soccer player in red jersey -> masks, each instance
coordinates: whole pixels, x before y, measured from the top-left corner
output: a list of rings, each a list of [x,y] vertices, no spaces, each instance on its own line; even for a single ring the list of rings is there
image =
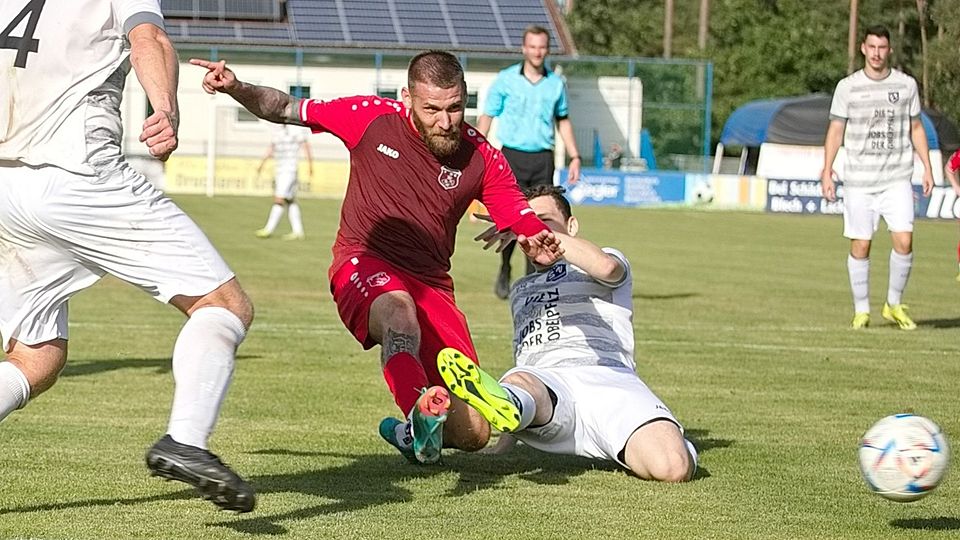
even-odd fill
[[[946,177],[952,186],[955,193],[960,197],[960,180],[958,180],[958,170],[960,170],[960,148],[949,157],[944,168],[944,172]],[[960,242],[958,242],[957,251],[958,266],[960,266]],[[960,281],[960,274],[959,272],[955,280]]]
[[[226,92],[256,116],[273,122],[306,125],[316,132],[328,132],[342,140],[350,152],[350,174],[329,274],[331,289],[342,321],[365,349],[381,344],[381,361],[385,380],[407,422],[388,417],[380,424],[380,434],[413,463],[436,463],[445,436],[447,445],[474,452],[487,445],[491,427],[471,408],[448,393],[436,368],[438,351],[450,346],[477,358],[465,318],[456,305],[449,271],[457,225],[474,198],[484,202],[498,228],[513,230],[524,253],[538,265],[549,266],[563,255],[556,238],[528,205],[505,158],[475,128],[462,122],[467,98],[463,70],[455,56],[441,51],[427,51],[412,58],[408,70],[408,87],[403,89],[401,101],[372,96],[357,96],[325,101],[295,98],[279,90],[241,82],[224,63],[192,59],[191,63],[208,69],[202,84],[207,93]]]

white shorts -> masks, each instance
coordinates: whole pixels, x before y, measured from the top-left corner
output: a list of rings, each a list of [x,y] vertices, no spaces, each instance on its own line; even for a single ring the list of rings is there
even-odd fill
[[[12,162],[0,162],[0,337],[3,350],[9,350],[10,338],[32,345],[58,338],[67,339],[67,301],[73,294],[93,284],[108,273],[138,287],[163,303],[175,295],[202,296],[230,280],[234,274],[196,224],[138,172],[127,166],[112,175],[103,175],[99,178],[78,175],[55,167],[31,168]]]
[[[879,221],[882,216],[890,232],[912,232],[914,220],[914,194],[910,182],[898,182],[880,192],[865,192],[860,189],[844,189],[844,236],[851,239],[862,240],[871,240],[879,225]]]
[[[298,180],[296,175],[282,175],[275,178],[274,187],[274,197],[289,200],[295,199],[298,186]]]
[[[558,400],[551,421],[543,426],[510,434],[530,446],[546,452],[581,456],[598,459],[612,460],[625,467],[619,456],[629,438],[637,429],[653,420],[666,419],[683,429],[670,410],[640,379],[635,372],[627,368],[614,368],[603,366],[578,366],[574,367],[516,367],[507,372],[501,380],[512,373],[521,372],[528,373],[538,378],[557,395]]]

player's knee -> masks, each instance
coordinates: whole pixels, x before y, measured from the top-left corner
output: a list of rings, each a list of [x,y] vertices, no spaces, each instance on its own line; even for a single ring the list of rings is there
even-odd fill
[[[27,346],[16,343],[6,359],[21,371],[29,384],[31,397],[35,397],[49,389],[55,384],[65,366],[67,358],[67,340],[57,339],[37,346]]]
[[[370,326],[372,335],[382,335],[387,328],[400,333],[419,335],[419,325],[416,306],[411,296],[403,291],[393,291],[381,295],[371,304],[370,313]]]
[[[491,432],[489,424],[485,422],[480,422],[465,430],[461,430],[453,434],[448,439],[453,446],[463,451],[472,452],[478,451],[486,447],[489,441]]]
[[[683,482],[690,479],[692,471],[692,461],[686,449],[679,449],[673,448],[664,452],[659,461],[657,469],[651,472],[655,480],[666,482]]]

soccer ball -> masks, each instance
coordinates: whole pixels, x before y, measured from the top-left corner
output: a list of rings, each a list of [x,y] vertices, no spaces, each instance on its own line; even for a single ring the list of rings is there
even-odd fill
[[[713,202],[715,195],[711,184],[705,181],[700,181],[692,188],[692,196],[694,204],[708,204]]]
[[[900,502],[910,502],[921,498],[937,487],[947,471],[949,460],[949,447],[945,436],[937,425],[927,418],[911,414],[898,414],[883,418],[870,428],[860,440],[859,463],[864,480],[872,491],[888,499]]]

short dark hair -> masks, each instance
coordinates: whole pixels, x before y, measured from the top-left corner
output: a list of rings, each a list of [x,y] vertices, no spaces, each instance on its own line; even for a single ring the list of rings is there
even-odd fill
[[[566,190],[563,187],[551,185],[536,185],[522,190],[527,200],[531,200],[540,197],[552,197],[565,220],[569,220],[572,215],[572,211],[570,203],[564,195]]]
[[[525,43],[526,36],[529,34],[540,35],[547,35],[548,45],[549,45],[551,37],[549,31],[545,28],[539,25],[531,24],[525,28],[523,33],[521,42]]]
[[[463,69],[457,57],[448,52],[439,50],[429,50],[416,55],[410,62],[408,69],[408,87],[412,90],[416,83],[426,83],[444,89],[459,87],[465,94],[466,88]]]
[[[884,38],[889,42],[890,40],[890,35],[889,31],[887,27],[883,25],[873,25],[865,29],[863,40],[861,40],[865,42],[868,36],[874,36]]]

